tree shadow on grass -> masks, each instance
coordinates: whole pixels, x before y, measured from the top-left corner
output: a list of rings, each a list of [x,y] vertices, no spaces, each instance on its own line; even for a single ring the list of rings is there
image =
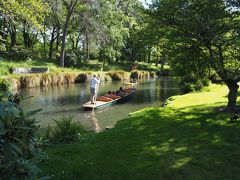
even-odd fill
[[[120,121],[115,128],[96,135],[87,136],[81,143],[69,145],[61,145],[55,149],[48,150],[50,155],[53,159],[49,160],[47,165],[43,167],[46,173],[53,173],[56,179],[160,179],[236,179],[240,178],[240,163],[238,159],[240,158],[240,124],[227,124],[228,116],[223,113],[217,113],[202,106],[197,106],[193,107],[189,107],[189,110],[184,109],[176,110],[168,108],[153,108],[142,112],[130,118]],[[61,156],[62,160],[58,161]]]

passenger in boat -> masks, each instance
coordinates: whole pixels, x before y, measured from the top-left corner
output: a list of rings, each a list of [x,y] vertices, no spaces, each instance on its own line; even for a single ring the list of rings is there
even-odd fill
[[[91,100],[91,104],[94,104],[96,97],[97,90],[98,86],[100,83],[100,78],[98,78],[97,79],[96,74],[94,74],[90,81],[90,86]]]
[[[119,90],[119,92],[125,92],[125,89],[124,91],[122,87],[120,87]]]
[[[121,97],[115,94],[110,91],[109,90],[108,94],[103,95],[106,97],[108,97],[114,100],[119,98]]]
[[[115,95],[120,96],[121,96],[121,95],[120,91],[117,90],[115,94]]]

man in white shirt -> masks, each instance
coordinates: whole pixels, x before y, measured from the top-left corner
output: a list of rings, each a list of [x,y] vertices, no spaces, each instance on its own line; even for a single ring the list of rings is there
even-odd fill
[[[94,104],[96,97],[96,92],[99,82],[100,84],[100,79],[95,76],[97,75],[94,74],[90,81],[90,85],[91,99],[91,104]]]

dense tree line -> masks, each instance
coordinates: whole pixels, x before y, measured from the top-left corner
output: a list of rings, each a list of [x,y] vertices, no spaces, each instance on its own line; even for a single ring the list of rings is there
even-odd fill
[[[25,1],[19,0],[14,1],[10,0],[0,0],[0,49],[2,56],[12,59],[18,59],[25,60],[27,56],[36,59],[42,59],[51,60],[61,66],[77,66],[78,63],[85,60],[96,59],[111,61],[126,59],[123,58],[124,50],[128,43],[131,33],[134,33],[134,28],[139,27],[142,20],[140,16],[142,7],[138,1],[130,0],[36,0]],[[132,50],[133,43],[129,46]],[[134,55],[136,60],[137,55]],[[124,55],[129,59],[128,56]]]

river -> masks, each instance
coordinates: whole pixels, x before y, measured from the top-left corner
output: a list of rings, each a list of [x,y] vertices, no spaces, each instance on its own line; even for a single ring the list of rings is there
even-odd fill
[[[158,79],[146,80],[138,83],[136,93],[132,95],[132,97],[123,103],[115,104],[112,106],[101,109],[96,109],[94,116],[93,116],[91,111],[84,111],[80,106],[90,99],[89,84],[85,83],[57,86],[43,87],[23,89],[19,89],[19,93],[25,97],[30,96],[34,97],[25,100],[22,104],[24,110],[27,111],[38,109],[43,109],[41,112],[34,116],[39,122],[38,123],[44,130],[49,125],[55,124],[53,123],[53,119],[59,119],[64,116],[73,116],[74,121],[79,121],[86,130],[91,131],[100,131],[115,125],[117,121],[128,117],[129,113],[148,107],[159,107],[168,97],[179,94],[179,89],[175,80],[171,78],[162,78]],[[98,92],[98,96],[104,94],[110,90],[117,90],[120,86],[124,86],[122,82],[107,82],[101,84]]]

